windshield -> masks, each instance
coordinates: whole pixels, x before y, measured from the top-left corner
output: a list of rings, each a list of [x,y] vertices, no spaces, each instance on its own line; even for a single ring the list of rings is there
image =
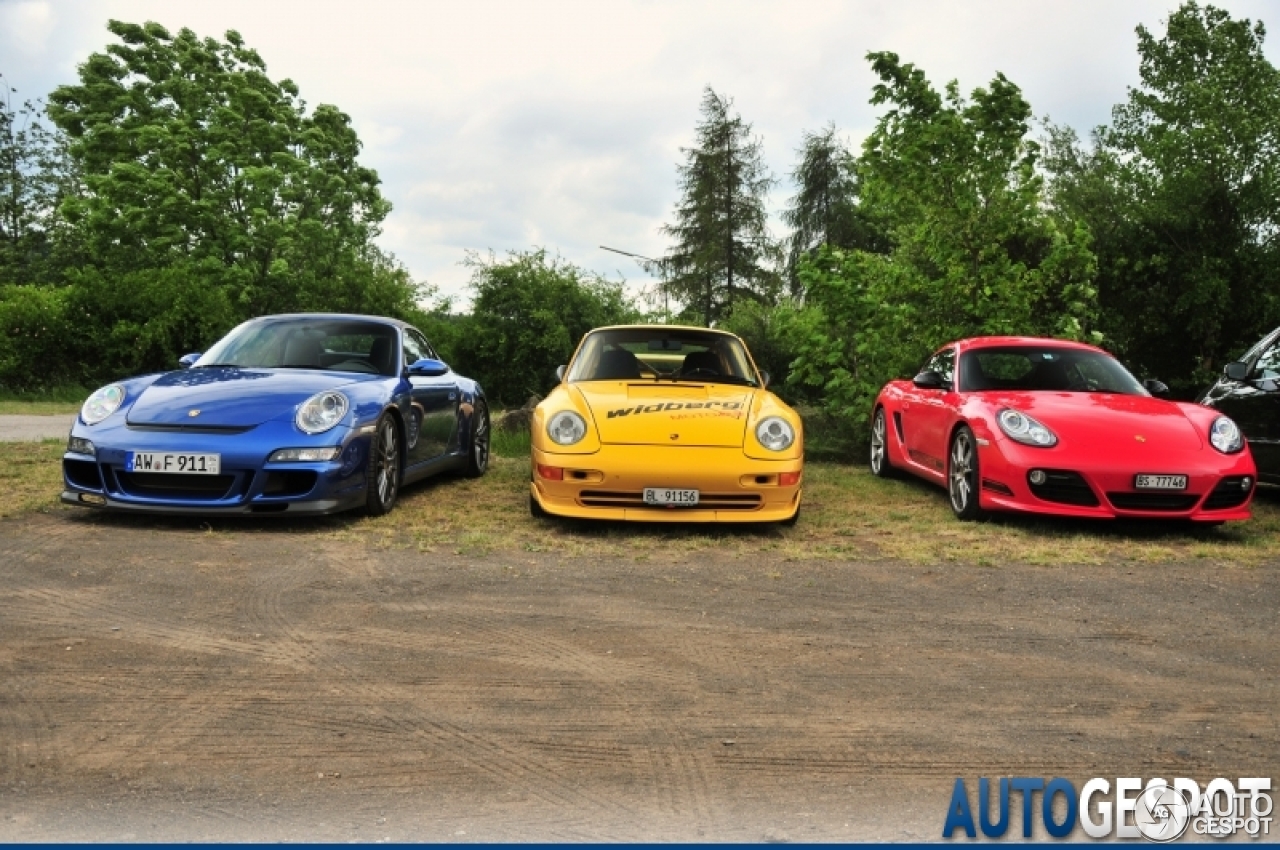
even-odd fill
[[[1000,390],[1072,392],[1100,392],[1133,395],[1150,395],[1145,389],[1114,357],[1094,350],[1044,346],[984,348],[966,351],[960,357],[960,389],[967,392]]]
[[[396,375],[396,332],[394,327],[380,323],[316,318],[291,318],[248,322],[234,329],[201,357],[192,368],[224,366],[248,368],[296,368],[387,375]]]
[[[573,363],[568,377],[568,381],[639,380],[721,383],[756,386],[758,382],[745,348],[737,338],[717,332],[656,327],[605,330],[589,333]]]

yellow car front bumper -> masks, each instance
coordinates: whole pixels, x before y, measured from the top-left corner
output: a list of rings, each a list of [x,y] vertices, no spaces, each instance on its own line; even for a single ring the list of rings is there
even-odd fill
[[[564,517],[661,522],[775,522],[795,517],[801,502],[803,458],[775,461],[747,458],[741,448],[607,445],[592,454],[561,454],[532,449],[531,496],[547,514]],[[643,501],[644,488],[674,488],[699,490],[699,504],[695,507],[646,506]],[[781,483],[787,472],[795,476],[795,483]],[[560,469],[558,481],[546,473]]]

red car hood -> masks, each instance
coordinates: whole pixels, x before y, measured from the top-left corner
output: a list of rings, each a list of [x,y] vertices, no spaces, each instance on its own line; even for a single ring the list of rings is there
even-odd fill
[[[1207,438],[1187,417],[1176,403],[1151,397],[1104,393],[1009,392],[1005,393],[982,393],[982,400],[992,408],[992,420],[999,408],[1008,407],[1030,415],[1052,430],[1058,436],[1060,445],[1123,451],[1177,452],[1204,449]]]
[[[289,412],[317,392],[380,377],[306,370],[244,369],[215,367],[171,372],[163,376],[145,389],[127,411],[128,424],[205,427],[252,427]]]

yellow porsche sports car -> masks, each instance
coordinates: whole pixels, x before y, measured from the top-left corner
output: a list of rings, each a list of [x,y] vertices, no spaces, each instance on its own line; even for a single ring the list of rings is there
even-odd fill
[[[766,389],[769,375],[758,370],[740,339],[732,334],[704,328],[644,325],[599,328],[586,334],[567,368],[557,370],[562,382],[537,406],[532,419],[532,475],[529,510],[536,516],[652,521],[794,522],[800,510],[803,464],[803,428],[798,414]]]

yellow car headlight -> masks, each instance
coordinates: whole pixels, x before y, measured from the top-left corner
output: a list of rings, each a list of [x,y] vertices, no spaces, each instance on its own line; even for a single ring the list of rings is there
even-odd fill
[[[780,417],[770,416],[760,421],[756,427],[756,437],[761,446],[769,450],[780,452],[790,448],[795,440],[795,431],[788,421]]]
[[[550,418],[547,425],[547,434],[554,443],[564,446],[569,446],[579,442],[586,436],[586,422],[578,413],[571,411],[561,411]]]

